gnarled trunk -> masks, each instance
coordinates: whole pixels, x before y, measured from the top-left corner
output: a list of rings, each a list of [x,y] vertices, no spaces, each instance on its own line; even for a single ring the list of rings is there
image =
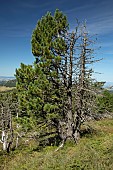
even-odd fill
[[[72,139],[73,137],[73,119],[72,106],[72,97],[71,90],[70,88],[67,94],[68,98],[68,102],[67,113],[67,137],[65,138],[69,139]]]

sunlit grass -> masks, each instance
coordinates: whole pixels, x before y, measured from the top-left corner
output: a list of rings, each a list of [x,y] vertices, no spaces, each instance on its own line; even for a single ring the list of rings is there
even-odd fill
[[[14,89],[16,87],[12,87],[0,86],[0,92],[8,91]]]
[[[92,133],[87,134],[83,134],[82,137],[77,145],[67,143],[64,147],[64,148],[56,152],[55,153],[56,146],[47,147],[40,151],[36,150],[37,147],[35,142],[32,146],[32,142],[28,148],[21,150],[17,150],[13,152],[8,155],[7,154],[2,157],[1,155],[1,158],[3,162],[2,166],[2,170],[55,170],[107,170],[113,170],[113,120],[101,120],[101,121],[86,123],[82,128],[86,127],[87,123],[93,130]],[[3,159],[4,156],[4,161]]]

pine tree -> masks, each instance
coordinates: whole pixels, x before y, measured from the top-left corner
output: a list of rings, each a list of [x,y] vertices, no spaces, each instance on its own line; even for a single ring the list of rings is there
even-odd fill
[[[57,120],[60,134],[63,141],[70,139],[74,139],[76,142],[79,135],[81,123],[84,120],[82,120],[90,110],[87,104],[88,102],[88,98],[93,98],[92,92],[90,93],[92,87],[92,83],[91,78],[93,72],[92,69],[87,69],[88,64],[94,63],[92,54],[94,50],[90,48],[91,42],[88,38],[88,34],[87,34],[85,25],[81,26],[80,27],[80,23],[77,23],[76,30],[71,33],[68,32],[68,26],[66,18],[60,11],[56,10],[54,17],[49,13],[39,21],[36,28],[33,33],[32,40],[32,51],[36,58],[36,63],[40,65],[43,69],[42,71],[46,74],[47,78],[52,85],[54,89],[54,94],[57,90],[57,97],[63,100],[56,100],[60,102],[62,107],[60,109],[59,114],[63,116]],[[73,88],[74,82],[76,85],[76,103],[73,102]],[[59,62],[57,62],[57,58],[59,58]],[[57,30],[54,32],[53,30]],[[72,80],[76,80],[75,82]]]
[[[77,22],[76,30],[70,33],[66,16],[58,10],[56,10],[54,15],[52,16],[50,12],[49,12],[43,17],[39,20],[36,27],[33,32],[32,37],[32,52],[35,57],[35,62],[33,66],[21,64],[21,68],[16,71],[17,85],[21,115],[22,119],[27,118],[28,122],[32,116],[32,121],[36,119],[36,123],[37,127],[41,122],[46,126],[45,130],[55,128],[55,134],[61,138],[62,142],[62,147],[66,140],[74,140],[76,143],[79,138],[80,134],[80,130],[82,122],[86,119],[87,114],[90,114],[91,110],[91,106],[94,98],[93,85],[92,79],[91,77],[93,72],[91,67],[88,70],[88,65],[94,63],[93,56],[93,50],[91,47],[91,41],[89,40],[85,25],[81,27],[79,22]],[[92,102],[88,102],[89,99]],[[48,133],[45,134],[48,136]]]
[[[57,111],[58,107],[53,101],[57,100],[57,98],[52,90],[52,86],[48,79],[47,79],[45,74],[42,72],[42,68],[37,64],[34,64],[34,66],[22,64],[20,68],[16,70],[17,86],[18,93],[19,111],[18,119],[18,123],[22,126],[22,130],[25,132],[34,131],[35,135],[37,138],[50,135],[53,134],[53,130],[55,135],[56,135],[56,131],[51,128],[55,128],[55,125],[52,126],[51,121],[53,118],[54,120],[57,116],[56,109]]]
[[[60,117],[62,120],[64,116],[65,98],[66,98],[65,91],[62,81],[65,81],[62,79],[63,73],[61,72],[65,72],[63,70],[64,63],[63,58],[67,52],[67,45],[65,39],[68,28],[68,24],[67,21],[66,16],[62,15],[64,14],[58,10],[56,10],[54,16],[53,16],[49,13],[39,21],[38,22],[36,28],[33,33],[32,38],[32,52],[36,59],[36,63],[41,67],[43,72],[46,76],[47,79],[51,85],[52,86],[51,90],[52,96],[50,93],[49,95],[47,107],[55,109],[55,113],[54,116],[50,113],[53,122],[57,128],[57,132],[59,133],[59,123]],[[48,111],[51,110],[50,108]]]

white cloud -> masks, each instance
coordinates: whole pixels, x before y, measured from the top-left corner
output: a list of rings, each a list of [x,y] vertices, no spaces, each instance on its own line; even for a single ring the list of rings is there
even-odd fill
[[[72,8],[65,11],[66,14],[72,14],[73,12],[77,12],[82,10],[86,10],[87,8],[87,10],[91,8],[92,7],[94,6],[91,4],[86,4],[88,5],[84,5]]]
[[[22,25],[18,26],[12,26],[12,25],[8,27],[4,26],[0,29],[0,35],[4,37],[30,37],[32,33],[33,27],[32,29],[31,25],[29,25],[25,27],[26,26],[23,27]]]
[[[82,21],[86,19],[88,22],[88,26],[90,33],[99,34],[105,34],[113,32],[113,1],[109,1],[104,0],[102,1],[92,0],[91,2],[87,3],[82,3],[82,5],[76,6],[75,6],[72,8],[65,11],[68,16],[69,14],[72,27],[73,27],[74,21],[73,19],[77,17]]]
[[[110,14],[106,14],[102,16],[97,16],[94,18],[92,18],[92,23],[90,23],[88,24],[88,28],[91,33],[101,34],[105,34],[113,32],[113,13],[108,13]]]

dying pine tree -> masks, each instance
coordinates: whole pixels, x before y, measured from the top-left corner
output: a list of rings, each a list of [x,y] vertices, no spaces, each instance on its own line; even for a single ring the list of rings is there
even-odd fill
[[[17,115],[16,114],[16,110],[18,106],[17,105],[17,97],[15,91],[11,91],[13,92],[5,92],[0,94],[0,123],[1,135],[1,139],[0,141],[3,145],[3,150],[8,152],[9,154],[12,144],[13,146],[14,138],[14,131],[13,127],[14,128],[12,124],[13,119],[13,116]]]
[[[100,61],[100,59],[95,59],[94,55],[94,51],[93,46],[95,42],[95,41],[91,39],[86,27],[86,25],[85,23],[80,26],[80,36],[78,49],[79,51],[79,55],[77,59],[76,67],[77,67],[75,82],[76,86],[76,92],[75,99],[76,97],[75,103],[76,101],[75,108],[75,112],[74,119],[75,117],[74,129],[74,133],[73,133],[75,141],[79,141],[78,140],[80,136],[80,132],[81,124],[88,119],[86,118],[89,117],[90,117],[94,111],[94,107],[96,107],[95,96],[96,98],[97,90],[94,85],[95,84],[95,80],[92,77],[94,70],[92,70],[92,64],[94,64],[96,62]]]
[[[33,66],[27,66],[22,63],[20,69],[16,70],[17,84],[18,94],[19,98],[19,102],[21,113],[21,119],[27,118],[28,122],[32,117],[32,122],[35,118],[35,126],[40,126],[40,130],[45,123],[46,130],[55,129],[55,131],[48,131],[50,132],[43,135],[47,136],[54,133],[59,136],[62,141],[62,146],[66,140],[73,140],[76,142],[78,141],[80,134],[80,130],[82,122],[85,121],[86,117],[91,114],[91,108],[94,101],[94,94],[92,76],[93,71],[91,67],[89,69],[89,65],[95,62],[93,55],[93,50],[91,44],[94,42],[90,40],[85,24],[81,26],[77,21],[77,25],[75,31],[69,33],[69,27],[66,16],[58,10],[56,10],[54,15],[52,16],[50,12],[49,12],[43,17],[39,20],[33,32],[32,39],[32,52],[35,57],[35,62]]]

